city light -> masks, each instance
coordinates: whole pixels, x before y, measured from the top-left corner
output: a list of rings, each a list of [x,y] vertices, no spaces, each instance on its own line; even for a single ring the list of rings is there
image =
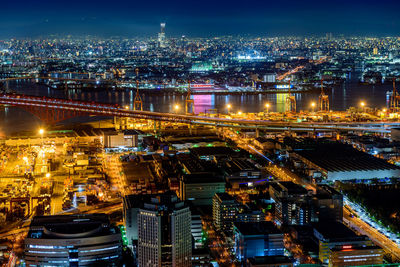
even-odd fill
[[[271,104],[267,103],[265,104],[266,112],[267,113],[269,113],[269,109],[270,105]]]
[[[177,104],[175,104],[174,107],[175,112],[178,112],[180,108],[181,107]]]
[[[51,176],[51,174],[50,173],[46,173],[45,177],[48,178],[52,177]]]
[[[238,111],[238,113],[237,113],[239,116],[242,115],[242,111]]]
[[[312,113],[313,111],[314,113],[314,109],[316,105],[316,103],[315,102],[311,102]]]
[[[42,128],[40,129],[39,130],[39,134],[42,135],[44,134],[44,129]]]
[[[364,107],[366,105],[364,101],[361,101],[360,104],[361,107]]]
[[[128,110],[129,108],[128,104],[127,106],[126,104],[125,109]]]

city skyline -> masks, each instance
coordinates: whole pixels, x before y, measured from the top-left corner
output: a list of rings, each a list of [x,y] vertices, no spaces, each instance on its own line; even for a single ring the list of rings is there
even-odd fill
[[[338,1],[321,3],[317,1],[305,1],[299,2],[290,0],[283,3],[268,1],[252,1],[244,3],[238,1],[228,2],[224,0],[216,2],[204,1],[201,5],[179,1],[170,1],[134,2],[119,0],[112,3],[104,1],[87,1],[81,2],[75,1],[52,3],[48,1],[43,1],[36,3],[24,0],[17,3],[2,3],[3,14],[0,20],[0,38],[43,37],[54,35],[92,35],[105,37],[116,36],[130,37],[145,36],[152,36],[159,31],[159,22],[167,22],[167,35],[177,37],[183,35],[194,37],[208,37],[226,35],[284,36],[291,35],[301,36],[322,35],[328,32],[335,35],[370,36],[396,36],[400,34],[400,21],[395,12],[400,6],[396,1],[364,1],[356,0],[349,3],[343,0]]]

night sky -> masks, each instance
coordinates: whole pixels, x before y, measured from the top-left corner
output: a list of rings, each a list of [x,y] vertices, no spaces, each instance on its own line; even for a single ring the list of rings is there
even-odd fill
[[[163,21],[167,23],[167,35],[201,37],[228,35],[276,36],[299,35],[324,35],[328,32],[339,34],[358,36],[400,36],[400,1],[376,0],[317,0],[289,0],[283,1],[255,0],[189,0],[185,1],[133,0],[99,0],[95,1],[59,0],[0,0],[0,38],[19,37],[44,37],[54,34],[62,35],[69,34],[78,36],[87,34],[105,37],[116,36],[132,37],[141,36],[154,36],[159,30],[159,23]]]

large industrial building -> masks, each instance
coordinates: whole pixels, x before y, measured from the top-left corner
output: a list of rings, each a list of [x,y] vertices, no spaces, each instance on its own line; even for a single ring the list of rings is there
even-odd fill
[[[330,181],[356,180],[365,179],[380,179],[396,177],[400,177],[400,168],[382,159],[375,157],[363,152],[356,150],[352,146],[339,143],[326,143],[317,145],[311,149],[296,150],[292,152],[293,159],[303,162],[295,167],[305,169],[309,171],[308,173],[317,172],[321,174],[321,181],[327,180]]]
[[[109,221],[108,216],[104,214],[87,214],[85,215],[66,215],[44,216],[37,216],[32,220],[28,234],[25,240],[25,258],[26,266],[105,266],[119,266],[122,255],[122,243],[121,234],[117,227],[112,226]]]

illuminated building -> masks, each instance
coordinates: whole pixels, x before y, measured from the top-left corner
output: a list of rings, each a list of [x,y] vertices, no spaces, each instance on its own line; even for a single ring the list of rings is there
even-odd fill
[[[329,267],[342,266],[364,266],[368,265],[370,266],[383,264],[383,259],[384,253],[383,249],[377,246],[358,247],[350,245],[342,245],[344,246],[331,249],[331,254],[329,260]]]
[[[192,252],[191,217],[191,213],[188,206],[183,202],[179,201],[176,195],[171,192],[155,195],[153,195],[150,200],[145,202],[139,210],[137,215],[138,235],[138,260],[139,266],[166,266],[187,267],[192,266],[191,262]]]
[[[166,42],[165,29],[166,23],[161,23],[160,26],[160,33],[158,35],[158,41],[159,45],[161,48],[165,48],[166,46]]]
[[[372,246],[372,243],[367,236],[359,236],[357,235],[343,224],[338,222],[331,221],[329,222],[325,222],[314,225],[314,237],[318,240],[319,248],[319,259],[322,263],[329,264],[331,256],[336,260],[337,260],[339,256],[344,254],[336,251],[346,248],[350,248],[354,247],[363,248],[367,249],[368,247],[375,251],[376,248]],[[353,265],[351,264],[344,264],[347,265]]]
[[[108,266],[118,266],[122,256],[122,247],[121,234],[118,228],[110,225],[107,215],[103,214],[81,214],[79,215],[65,215],[43,216],[37,216],[33,218],[25,243],[25,258],[26,266],[102,266],[105,264]]]
[[[276,73],[268,73],[264,75],[263,78],[263,82],[271,83],[275,83],[276,81]]]
[[[248,258],[259,256],[275,256],[284,255],[283,233],[277,229],[275,225],[271,222],[245,223],[239,223],[237,221],[234,225],[234,229],[235,253],[238,260],[242,262],[246,262]]]
[[[281,182],[277,183],[271,184],[269,189],[271,197],[275,202],[275,222],[280,225],[302,225],[310,223],[314,220],[314,212],[312,203],[312,199],[308,190],[299,185],[292,182]]]
[[[231,233],[233,229],[233,224],[236,219],[237,214],[238,210],[239,204],[232,196],[227,193],[216,193],[213,198],[213,221],[214,225],[217,230],[222,232]]]

